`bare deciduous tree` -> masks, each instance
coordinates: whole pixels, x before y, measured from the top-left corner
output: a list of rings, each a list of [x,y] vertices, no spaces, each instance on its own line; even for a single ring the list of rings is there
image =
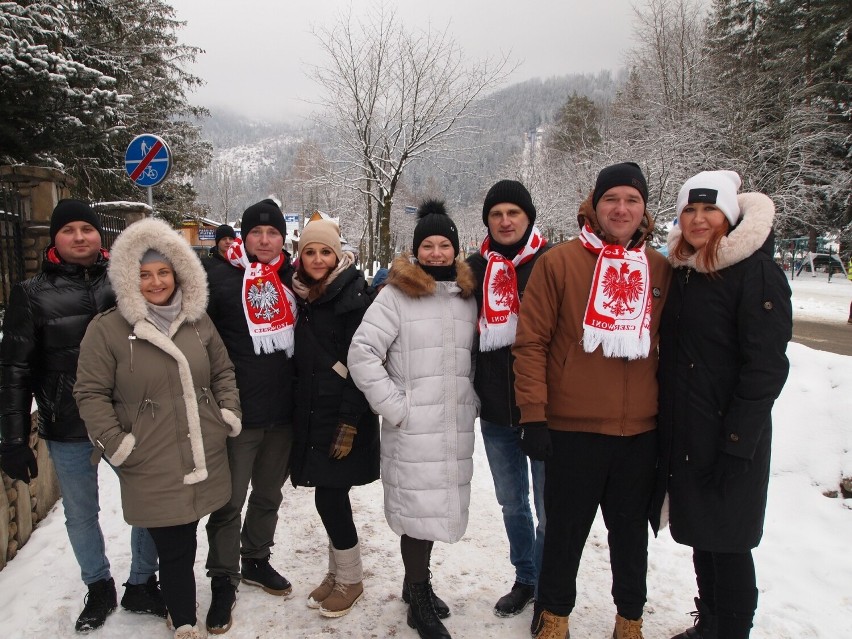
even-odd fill
[[[433,160],[454,151],[454,142],[470,129],[477,99],[500,82],[507,74],[507,56],[470,63],[446,29],[413,31],[401,24],[392,8],[380,4],[361,21],[350,14],[343,14],[333,26],[314,30],[327,56],[327,65],[314,68],[314,77],[323,89],[324,125],[333,127],[338,139],[337,158],[332,158],[332,170],[325,176],[360,192],[374,207],[367,206],[367,223],[371,233],[378,228],[378,260],[385,264],[392,258],[390,219],[394,196],[405,169],[411,162],[427,157]]]

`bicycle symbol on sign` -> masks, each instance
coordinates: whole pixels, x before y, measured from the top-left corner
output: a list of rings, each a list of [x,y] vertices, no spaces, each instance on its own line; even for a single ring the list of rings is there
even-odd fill
[[[158,172],[150,165],[144,169],[143,174],[146,178],[151,179],[156,179],[158,176]]]

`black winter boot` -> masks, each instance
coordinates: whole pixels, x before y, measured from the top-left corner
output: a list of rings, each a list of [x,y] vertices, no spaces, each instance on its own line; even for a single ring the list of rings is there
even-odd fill
[[[117,597],[113,578],[98,581],[88,585],[88,593],[85,598],[85,605],[75,624],[75,630],[82,633],[89,632],[103,626],[108,615],[117,608]]]
[[[420,583],[409,583],[408,588],[410,596],[410,603],[407,618],[408,627],[416,629],[421,639],[453,639],[438,617],[434,607],[432,590],[428,581]]]
[[[447,604],[435,594],[430,581],[427,583],[431,592],[434,608],[439,619],[445,619],[450,616],[451,612]],[[402,599],[405,604],[410,604],[410,595],[408,582],[404,580],[402,590]]]
[[[515,582],[510,592],[499,599],[494,608],[494,614],[499,617],[511,617],[519,614],[533,601],[535,590],[533,586]]]
[[[694,618],[694,627],[687,630],[671,638],[673,639],[718,639],[717,628],[717,617],[709,609],[699,597],[694,598],[696,610],[690,613]]]
[[[134,585],[129,583],[123,584],[125,588],[125,592],[121,600],[121,606],[127,611],[143,614],[151,614],[163,618],[167,618],[167,610],[156,575],[151,575],[146,583]]]
[[[287,598],[292,594],[292,587],[290,582],[273,568],[270,563],[270,556],[263,558],[241,558],[241,576],[244,583],[261,587],[265,591],[270,594]]]
[[[212,599],[206,618],[206,628],[212,634],[224,634],[229,630],[232,624],[232,610],[236,604],[236,587],[227,575],[213,577],[211,581]]]

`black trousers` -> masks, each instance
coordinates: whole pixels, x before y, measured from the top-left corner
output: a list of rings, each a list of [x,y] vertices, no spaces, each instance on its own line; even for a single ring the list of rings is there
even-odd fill
[[[576,579],[583,549],[599,506],[607,528],[613,581],[612,594],[618,613],[629,620],[641,618],[646,597],[648,513],[655,480],[657,431],[627,437],[550,430],[554,454],[546,461],[544,500],[547,525],[537,599],[541,607],[560,616],[569,615],[576,604]]]
[[[166,527],[148,528],[157,549],[160,559],[160,581],[163,597],[175,629],[185,624],[196,625],[196,588],[194,567],[197,545],[196,535],[198,520],[187,524]]]
[[[693,549],[693,559],[700,600],[717,616],[718,636],[727,639],[745,639],[749,636],[753,618],[757,606],[758,594],[753,556],[750,551],[743,553],[718,553]]]
[[[358,537],[352,514],[351,502],[349,496],[350,487],[341,488],[317,487],[315,491],[315,506],[334,548],[338,550],[344,550],[352,548],[358,543]]]

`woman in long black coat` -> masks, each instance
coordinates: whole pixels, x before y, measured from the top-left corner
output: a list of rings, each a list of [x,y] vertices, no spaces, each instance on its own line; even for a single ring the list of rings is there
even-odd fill
[[[307,606],[318,609],[324,617],[338,617],[347,614],[363,593],[360,546],[348,494],[352,486],[366,484],[378,479],[380,454],[377,417],[350,378],[346,367],[349,345],[374,294],[353,262],[352,253],[343,253],[337,225],[327,220],[315,220],[306,226],[300,239],[299,265],[293,280],[299,311],[295,334],[295,359],[297,372],[296,413],[293,450],[291,458],[291,476],[294,486],[315,486],[315,504],[329,537],[329,565],[326,577],[308,596]]]
[[[683,186],[677,200],[678,224],[668,237],[669,258],[675,270],[661,324],[659,441],[661,446],[660,481],[656,505],[660,508],[667,488],[670,530],[675,541],[692,547],[698,588],[696,625],[672,639],[739,639],[748,637],[757,603],[756,577],[751,551],[762,538],[768,488],[772,431],[771,410],[787,378],[789,365],[785,352],[792,330],[791,291],[782,270],[774,263],[772,224],[775,210],[770,198],[758,193],[737,194],[741,179],[733,171],[707,171],[690,178]]]

